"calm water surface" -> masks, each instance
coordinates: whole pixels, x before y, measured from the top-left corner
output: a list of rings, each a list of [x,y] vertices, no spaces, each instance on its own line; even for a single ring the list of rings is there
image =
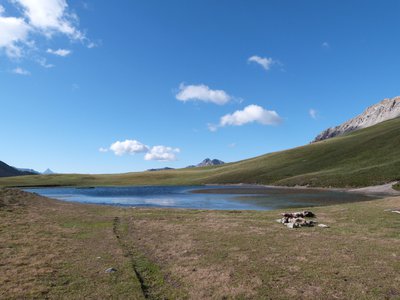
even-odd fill
[[[370,200],[376,197],[362,195],[336,191],[306,190],[299,190],[279,188],[238,187],[216,186],[176,186],[172,187],[150,186],[132,186],[128,187],[106,187],[84,188],[65,187],[24,189],[27,191],[37,193],[44,196],[65,201],[96,204],[143,207],[181,208],[200,209],[233,210],[271,210],[283,208],[317,206],[351,202]]]

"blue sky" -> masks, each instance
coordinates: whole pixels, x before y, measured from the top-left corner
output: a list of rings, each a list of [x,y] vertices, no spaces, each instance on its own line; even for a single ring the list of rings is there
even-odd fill
[[[366,107],[386,98],[400,95],[399,75],[400,51],[398,16],[400,12],[400,2],[394,1],[119,1],[111,5],[109,1],[0,0],[0,135],[1,139],[0,160],[18,167],[32,168],[42,171],[48,167],[58,172],[105,173],[137,171],[164,166],[181,167],[197,163],[206,157],[234,161],[306,144],[325,128],[336,125],[362,112]]]

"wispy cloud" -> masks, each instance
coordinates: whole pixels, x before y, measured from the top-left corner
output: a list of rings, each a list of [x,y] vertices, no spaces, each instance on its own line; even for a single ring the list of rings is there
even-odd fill
[[[41,66],[45,68],[53,68],[54,66],[54,64],[52,64],[48,63],[46,58],[41,57],[37,59],[36,58],[36,62]]]
[[[276,62],[274,59],[266,57],[262,57],[255,55],[248,58],[248,62],[253,62],[260,65],[261,66],[266,70],[268,71],[271,67],[272,65],[276,63]]]
[[[72,52],[71,50],[65,49],[60,49],[54,50],[49,48],[46,52],[57,56],[65,57],[71,54]]]
[[[227,114],[221,117],[219,124],[208,124],[209,131],[216,131],[219,127],[232,126],[242,126],[242,125],[255,122],[264,125],[276,125],[282,122],[281,118],[276,111],[271,110],[267,110],[257,105],[252,104],[246,107],[242,110],[238,110],[231,114]]]
[[[196,101],[209,102],[221,105],[228,103],[232,98],[229,94],[222,90],[214,90],[203,84],[197,85],[185,85],[184,83],[180,83],[179,91],[176,95],[176,99],[183,102],[192,101]]]
[[[18,67],[14,69],[13,68],[12,73],[19,75],[23,75],[26,76],[31,74],[30,72],[20,67]]]
[[[310,108],[312,109],[309,109],[309,114],[311,118],[316,119],[318,118],[318,111],[314,109]]]
[[[322,47],[327,49],[330,48],[330,44],[329,43],[325,41],[325,42],[322,43],[321,46]]]
[[[71,87],[71,90],[74,92],[80,89],[80,87],[77,83],[73,83]]]

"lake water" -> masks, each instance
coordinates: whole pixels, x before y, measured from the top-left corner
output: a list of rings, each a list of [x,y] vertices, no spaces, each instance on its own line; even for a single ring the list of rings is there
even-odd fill
[[[167,186],[131,186],[129,187],[105,187],[85,188],[63,187],[37,188],[25,189],[26,191],[37,193],[44,196],[65,201],[96,204],[141,207],[178,208],[228,210],[271,210],[284,208],[317,206],[362,201],[374,199],[375,197],[337,191],[294,189],[274,188],[218,186]]]

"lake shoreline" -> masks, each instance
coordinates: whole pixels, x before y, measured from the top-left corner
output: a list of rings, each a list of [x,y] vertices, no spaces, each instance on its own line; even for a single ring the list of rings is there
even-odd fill
[[[400,196],[400,191],[395,190],[391,187],[398,182],[396,181],[380,185],[352,188],[344,188],[324,187],[302,186],[296,185],[298,186],[283,186],[273,185],[251,184],[244,183],[232,184],[205,184],[205,186],[215,186],[238,187],[258,188],[281,189],[304,190],[327,191],[336,191],[343,192],[356,193],[374,196],[376,195],[389,196]]]

